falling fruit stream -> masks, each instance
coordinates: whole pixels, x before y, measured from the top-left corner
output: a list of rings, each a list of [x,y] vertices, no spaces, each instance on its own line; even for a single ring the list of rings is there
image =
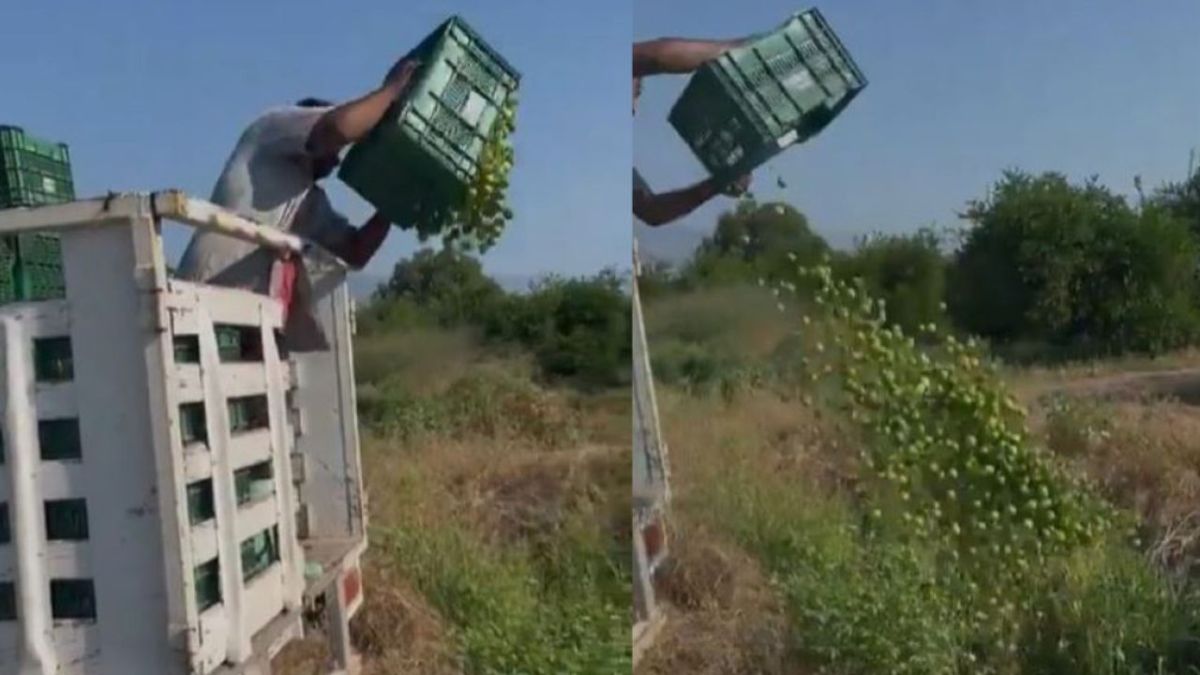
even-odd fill
[[[448,214],[437,214],[418,223],[416,227],[422,238],[440,234],[447,245],[456,244],[485,251],[495,243],[514,214],[505,199],[514,160],[514,151],[510,138],[515,129],[517,98],[513,95],[508,97],[499,111],[499,115],[481,152],[476,172],[466,190],[463,202],[458,209]]]

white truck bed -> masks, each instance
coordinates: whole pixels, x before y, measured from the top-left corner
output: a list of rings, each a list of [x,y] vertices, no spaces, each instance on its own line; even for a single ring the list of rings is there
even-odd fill
[[[297,238],[256,225],[177,192],[121,195],[38,208],[0,211],[0,235],[39,231],[61,235],[67,296],[61,300],[0,306],[0,329],[4,459],[0,471],[0,530],[11,530],[8,540],[0,539],[0,672],[21,675],[158,675],[269,672],[269,660],[286,642],[303,634],[303,610],[323,603],[335,625],[328,627],[339,661],[347,662],[347,620],[361,604],[360,558],[366,545],[351,348],[351,307],[341,267]],[[285,253],[304,255],[318,287],[318,312],[334,348],[281,361],[274,337],[282,322],[282,307],[266,296],[168,279],[160,239],[163,218],[220,231]],[[71,376],[50,381],[35,367],[45,349],[69,339]],[[242,354],[231,355],[218,345],[216,326],[237,326]],[[6,592],[15,611],[4,615]]]

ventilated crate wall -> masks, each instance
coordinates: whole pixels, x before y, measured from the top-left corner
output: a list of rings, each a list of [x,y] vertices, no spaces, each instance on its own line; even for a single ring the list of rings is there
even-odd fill
[[[202,644],[201,667],[208,668],[220,663],[237,634],[256,634],[286,607],[295,608],[301,596],[300,555],[294,522],[294,493],[288,470],[293,440],[286,413],[286,369],[273,346],[275,325],[268,318],[264,299],[245,293],[174,282],[176,304],[171,313],[173,370],[178,383],[178,441],[186,472],[192,586]],[[218,300],[234,300],[227,309]]]
[[[867,85],[866,78],[819,11],[812,9],[794,16],[782,26],[747,45],[733,49],[698,69],[670,112],[669,121],[712,176],[729,180],[756,168],[788,146],[806,140],[824,129]]]
[[[423,211],[437,212],[461,201],[468,183],[475,174],[478,159],[506,100],[515,94],[520,74],[460,18],[452,17],[425,39],[409,54],[423,63],[407,96],[397,103],[366,141],[356,144],[349,152],[338,176],[393,222],[403,226],[412,225]]]
[[[104,459],[112,445],[84,432],[85,428],[101,420],[102,411],[93,411],[91,418],[81,410],[81,400],[89,397],[76,382],[76,343],[66,303],[59,301],[25,305],[6,313],[19,318],[23,329],[23,349],[28,371],[33,377],[33,414],[36,419],[36,499],[41,527],[35,544],[44,554],[44,593],[52,621],[51,641],[61,662],[60,673],[87,673],[88,658],[101,631],[100,621],[106,611],[117,614],[120,604],[111,587],[107,596],[102,582],[113,567],[105,558],[114,551],[108,541],[113,535],[111,516],[121,508],[114,501],[114,493],[104,489],[110,474],[116,479],[107,486],[114,492],[132,492],[139,486],[147,491],[153,488],[152,480],[140,481],[137,467],[115,473]],[[7,452],[0,456],[0,671],[5,667],[3,653],[14,654],[21,616],[16,597],[16,546],[8,470],[12,456]],[[136,443],[128,445],[129,461],[139,461]],[[7,375],[7,362],[0,369],[0,384]],[[128,536],[140,536],[135,528]]]

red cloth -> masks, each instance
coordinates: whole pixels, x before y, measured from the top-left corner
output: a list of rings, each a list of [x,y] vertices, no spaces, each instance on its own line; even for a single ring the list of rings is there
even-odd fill
[[[298,272],[297,261],[293,256],[289,258],[276,261],[274,270],[271,297],[281,302],[283,306],[283,316],[285,323],[289,315],[293,299]]]

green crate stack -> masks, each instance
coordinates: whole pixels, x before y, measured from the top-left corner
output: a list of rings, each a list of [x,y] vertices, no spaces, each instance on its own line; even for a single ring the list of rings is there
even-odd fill
[[[817,134],[836,118],[867,85],[866,78],[818,10],[812,9],[795,15],[776,30],[728,52],[701,67],[691,79],[669,114],[669,121],[712,176],[720,180],[731,180],[754,169],[792,144],[803,142]]]
[[[0,208],[29,207],[66,202],[74,200],[74,190],[68,145],[46,141],[25,133],[20,127],[0,125]]]
[[[75,197],[69,151],[65,144],[46,141],[27,134],[20,127],[0,125],[0,209],[48,205],[72,201]],[[18,301],[39,301],[64,297],[65,291],[61,260],[61,246],[57,237],[38,233],[0,238],[0,304]]]
[[[409,55],[423,63],[407,95],[397,102],[371,134],[348,152],[338,177],[395,224],[408,228],[425,213],[445,213],[464,200],[466,188],[475,174],[479,157],[505,102],[517,91],[520,75],[459,17],[453,16],[421,42]]]

